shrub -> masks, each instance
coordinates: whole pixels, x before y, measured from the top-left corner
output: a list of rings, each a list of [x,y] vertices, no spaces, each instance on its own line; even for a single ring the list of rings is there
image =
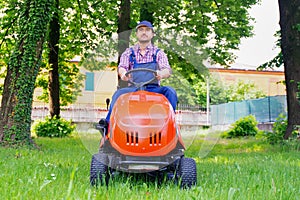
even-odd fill
[[[273,133],[280,135],[282,137],[283,137],[287,128],[287,126],[288,124],[286,115],[282,114],[281,114],[277,117],[272,129],[273,131]]]
[[[34,133],[39,137],[65,137],[69,135],[74,131],[76,126],[74,125],[72,125],[71,121],[68,121],[62,118],[57,118],[55,117],[51,118],[46,116],[45,121],[41,121],[34,125],[33,128]]]
[[[257,121],[254,115],[248,115],[248,116],[241,118],[231,125],[232,127],[231,129],[223,134],[223,137],[230,138],[240,137],[249,136],[255,136],[258,132],[259,131],[257,127],[258,122]]]
[[[287,118],[284,114],[280,114],[276,119],[275,123],[273,125],[272,132],[268,132],[266,135],[267,141],[271,144],[280,143],[278,142],[283,141],[283,139],[287,126]]]
[[[283,114],[279,114],[279,115],[273,125],[272,132],[265,132],[264,136],[268,143],[269,142],[271,144],[276,144],[280,143],[281,144],[286,143],[284,139],[284,136],[288,125],[287,116]],[[299,131],[295,130],[292,133],[292,137],[289,139],[292,140],[296,139],[298,132]],[[299,127],[294,127],[297,128]],[[288,144],[288,141],[287,142]]]

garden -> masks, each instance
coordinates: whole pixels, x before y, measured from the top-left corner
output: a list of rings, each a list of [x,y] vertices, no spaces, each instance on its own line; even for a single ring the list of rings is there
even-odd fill
[[[182,189],[175,183],[169,180],[160,182],[151,180],[145,176],[141,177],[129,174],[119,174],[112,179],[107,187],[105,185],[96,187],[91,186],[89,181],[90,165],[92,155],[97,149],[100,137],[100,133],[78,133],[74,132],[66,137],[34,137],[37,148],[30,149],[25,147],[15,148],[1,148],[0,161],[1,172],[0,177],[0,193],[3,199],[136,199],[256,199],[298,199],[300,195],[299,185],[300,181],[300,174],[299,143],[294,140],[270,144],[265,137],[248,136],[238,137],[228,137],[228,133],[211,132],[207,130],[198,130],[195,134],[185,134],[184,139],[187,146],[186,156],[194,158],[197,164],[197,185],[189,189]],[[249,117],[245,121],[253,121]]]

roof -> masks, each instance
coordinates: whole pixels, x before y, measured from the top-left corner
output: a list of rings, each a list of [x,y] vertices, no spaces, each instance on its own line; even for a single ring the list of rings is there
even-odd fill
[[[221,65],[217,64],[212,64],[208,61],[207,61],[203,64],[209,69],[218,69],[231,70],[235,70],[252,71],[257,71],[274,72],[284,72],[284,67],[277,68],[271,69],[273,68],[269,68],[262,70],[257,70],[258,66],[249,65],[245,64],[235,63],[231,64],[230,67],[225,67]]]

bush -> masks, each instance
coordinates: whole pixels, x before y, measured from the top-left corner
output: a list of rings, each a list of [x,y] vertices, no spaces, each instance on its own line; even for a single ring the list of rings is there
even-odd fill
[[[255,136],[258,132],[259,131],[257,127],[258,122],[257,121],[255,117],[256,116],[251,115],[241,118],[231,125],[232,127],[231,129],[223,134],[223,137],[230,138],[240,137],[249,136]]]
[[[275,123],[273,125],[272,132],[268,132],[266,135],[266,138],[269,143],[272,144],[280,143],[283,139],[287,126],[287,118],[284,114],[280,114],[276,119]]]
[[[74,125],[72,125],[71,121],[68,121],[62,118],[57,118],[55,117],[51,118],[46,116],[45,121],[41,121],[34,125],[33,128],[34,133],[39,137],[65,137],[69,135],[74,131],[76,126]]]
[[[285,141],[284,138],[285,133],[288,125],[287,116],[283,114],[280,114],[276,119],[275,123],[273,125],[272,132],[265,132],[264,137],[268,143],[269,142],[271,144],[278,144],[289,143],[289,141]],[[295,130],[292,132],[292,137],[288,140],[295,140],[299,131]],[[296,127],[294,128],[299,128],[297,127]]]

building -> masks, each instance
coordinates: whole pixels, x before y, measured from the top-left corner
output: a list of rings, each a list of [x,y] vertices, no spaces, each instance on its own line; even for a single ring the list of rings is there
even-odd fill
[[[282,68],[271,70],[272,69],[264,70],[260,71],[256,70],[256,67],[247,65],[241,65],[235,64],[228,68],[217,66],[210,66],[209,71],[218,77],[222,81],[226,84],[232,84],[237,82],[241,80],[247,83],[253,83],[268,96],[286,95],[286,88],[284,82],[285,78],[284,76],[284,72]]]

